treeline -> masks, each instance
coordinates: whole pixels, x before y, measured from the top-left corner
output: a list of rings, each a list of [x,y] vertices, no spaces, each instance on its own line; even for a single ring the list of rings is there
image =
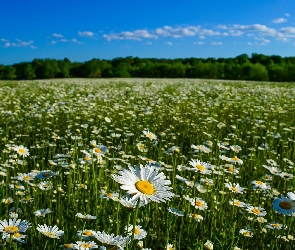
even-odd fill
[[[162,59],[152,58],[143,58],[133,57],[117,58],[110,60],[93,59],[85,62],[72,62],[67,58],[62,60],[48,59],[35,59],[31,62],[23,62],[7,66],[0,65],[0,79],[5,80],[22,80],[60,78],[105,78],[120,77],[167,78],[192,78],[215,79],[238,80],[275,81],[275,82],[286,81],[295,81],[295,57],[283,57],[276,55],[268,56],[261,54],[254,53],[249,57],[246,53],[233,58],[206,58],[208,59],[196,58]]]

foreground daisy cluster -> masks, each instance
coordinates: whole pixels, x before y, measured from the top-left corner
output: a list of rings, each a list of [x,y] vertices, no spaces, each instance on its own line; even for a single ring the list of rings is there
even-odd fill
[[[123,81],[119,80],[80,80],[0,82],[0,201],[0,244],[6,249],[144,249],[266,249],[294,249],[295,197],[294,167],[295,117],[295,89],[292,83],[253,83],[186,80],[164,80],[136,79]]]

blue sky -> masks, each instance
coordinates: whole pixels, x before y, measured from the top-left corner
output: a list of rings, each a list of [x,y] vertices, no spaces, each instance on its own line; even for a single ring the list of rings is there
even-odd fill
[[[0,64],[7,65],[20,62],[31,61],[35,58],[49,58],[62,59],[66,57],[73,61],[84,62],[93,58],[112,59],[117,57],[136,56],[143,58],[182,58],[193,57],[204,58],[235,57],[243,53],[250,55],[254,53],[260,53],[268,55],[295,56],[295,0],[196,0],[151,0],[147,1],[135,0],[28,0],[0,0]]]

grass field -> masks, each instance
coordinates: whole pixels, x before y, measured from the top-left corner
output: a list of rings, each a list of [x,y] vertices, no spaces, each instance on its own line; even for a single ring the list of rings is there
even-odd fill
[[[294,249],[295,183],[293,178],[295,157],[294,151],[295,133],[295,83],[275,83],[208,81],[188,79],[99,79],[68,79],[66,80],[14,81],[0,81],[0,196],[2,203],[0,207],[0,220],[1,244],[3,249],[130,249],[176,250],[219,249]]]

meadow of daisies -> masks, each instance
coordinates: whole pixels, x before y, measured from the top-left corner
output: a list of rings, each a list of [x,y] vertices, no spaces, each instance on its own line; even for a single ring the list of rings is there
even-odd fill
[[[70,79],[64,80],[30,81],[0,81],[0,249],[127,249],[160,250],[189,249],[294,249],[295,241],[294,225],[295,209],[294,160],[295,124],[295,85],[291,83],[266,83],[228,82],[181,79],[168,80],[134,79],[129,80],[103,79],[99,80]]]

